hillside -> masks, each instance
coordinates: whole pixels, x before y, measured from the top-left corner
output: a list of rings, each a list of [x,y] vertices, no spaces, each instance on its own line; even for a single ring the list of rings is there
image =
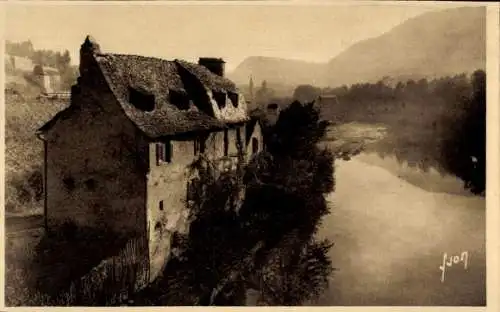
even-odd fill
[[[13,89],[16,93],[6,93],[5,102],[5,148],[6,214],[20,213],[27,214],[40,212],[42,207],[39,186],[36,182],[37,177],[41,177],[41,171],[43,160],[43,144],[35,135],[36,130],[53,117],[59,111],[65,108],[69,104],[62,100],[54,100],[42,101],[35,98],[37,94],[27,83],[24,89]]]
[[[248,84],[250,75],[253,77],[254,82],[260,83],[261,81],[266,80],[271,83],[277,83],[287,85],[294,85],[306,83],[320,84],[323,80],[322,75],[317,74],[324,70],[324,64],[307,62],[303,61],[269,57],[257,56],[252,56],[247,58],[232,71],[228,74],[228,78],[232,79],[237,85]]]
[[[359,42],[345,50],[325,64],[318,64],[284,59],[261,57],[250,57],[245,60],[228,76],[239,84],[246,84],[251,74],[256,82],[263,80],[293,85],[308,83],[319,86],[331,86],[376,81],[386,76],[402,79],[443,76],[465,72],[469,73],[478,68],[484,69],[486,57],[486,12],[484,8],[474,8],[455,8],[424,14],[408,20],[380,36]]]
[[[327,85],[353,84],[360,81],[375,82],[384,76],[399,77],[403,76],[424,77],[436,77],[450,75],[465,72],[469,73],[478,68],[485,69],[486,51],[486,12],[484,8],[459,8],[424,14],[409,20],[393,29],[389,32],[379,37],[363,41],[354,45],[330,61],[327,65]]]

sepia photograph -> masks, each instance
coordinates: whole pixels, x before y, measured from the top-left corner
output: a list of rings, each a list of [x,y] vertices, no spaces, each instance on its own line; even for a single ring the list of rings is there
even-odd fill
[[[486,306],[486,145],[487,5],[376,2],[311,5],[217,4],[174,5],[164,2],[145,4],[107,2],[72,4],[68,1],[48,4],[21,2],[5,4],[4,50],[5,200],[4,302],[6,307],[81,306]]]

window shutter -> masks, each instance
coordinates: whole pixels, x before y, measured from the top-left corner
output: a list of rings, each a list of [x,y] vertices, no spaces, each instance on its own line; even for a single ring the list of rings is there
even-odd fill
[[[204,153],[205,151],[205,139],[203,136],[201,139],[200,137],[199,145],[200,143],[199,150],[200,148],[200,153]]]
[[[224,131],[224,156],[228,156],[228,142],[229,144],[228,135],[228,131],[226,128]]]
[[[165,148],[165,144],[163,143],[157,143],[156,146],[157,156],[157,160],[158,166],[161,162],[165,162],[166,161]]]
[[[172,143],[173,142],[169,141],[168,142],[164,144],[165,154],[165,161],[167,162],[171,162],[172,160],[173,152],[173,148]]]
[[[157,165],[159,165],[161,160],[161,145],[160,143],[156,143],[156,159]]]
[[[258,152],[259,148],[258,144],[258,139],[254,137],[253,139],[252,137],[252,154],[256,154]]]

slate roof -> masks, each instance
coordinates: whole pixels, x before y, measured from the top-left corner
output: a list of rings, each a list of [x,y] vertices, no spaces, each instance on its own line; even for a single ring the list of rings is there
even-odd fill
[[[192,103],[189,108],[177,106],[170,102],[169,93],[173,92],[185,95],[192,100],[195,95],[189,94],[184,85],[186,79],[180,76],[188,73],[204,86],[205,90],[199,90],[203,92],[209,91],[240,93],[233,82],[210,71],[206,67],[181,60],[169,61],[158,58],[135,55],[100,53],[100,49],[96,48],[93,52],[94,57],[106,81],[122,108],[127,117],[147,136],[151,138],[205,130],[215,130],[224,128],[230,123],[247,121],[249,117],[233,119],[227,118],[215,118],[213,112],[202,111]],[[129,100],[130,88],[141,91],[154,96],[154,110],[143,110],[133,105]],[[56,121],[51,121],[39,130],[48,130]],[[86,45],[92,49],[93,43],[88,37],[82,47]],[[207,101],[206,106],[212,108],[207,95],[203,94]],[[54,119],[61,118],[60,113]]]
[[[238,92],[236,85],[232,81],[228,79],[214,74],[209,70],[205,67],[182,60],[176,60],[177,63],[194,75],[197,79],[201,81],[203,85],[209,89],[220,92]]]
[[[177,69],[175,62],[157,58],[131,55],[109,54],[99,54],[96,58],[108,84],[122,107],[125,113],[139,129],[152,138],[180,133],[221,128],[225,127],[224,123],[194,108],[187,110],[179,108],[169,102],[168,94],[170,90],[183,93],[187,93]],[[155,109],[151,111],[144,111],[131,104],[128,99],[129,87],[147,91],[155,96]]]

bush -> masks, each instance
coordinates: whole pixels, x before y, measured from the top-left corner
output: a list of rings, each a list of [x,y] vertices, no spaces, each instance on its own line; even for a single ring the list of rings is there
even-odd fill
[[[175,248],[178,255],[170,260],[161,277],[152,286],[138,294],[134,300],[137,305],[244,305],[246,289],[257,287],[263,298],[269,305],[302,303],[319,295],[328,283],[328,277],[332,269],[327,253],[331,245],[327,242],[316,242],[314,236],[322,216],[329,213],[324,194],[333,190],[333,157],[327,151],[318,149],[314,143],[319,141],[324,133],[324,126],[318,122],[317,112],[312,105],[303,105],[296,103],[283,113],[277,124],[271,131],[279,139],[270,148],[271,152],[262,152],[252,159],[243,172],[226,173],[217,178],[210,165],[200,165],[203,161],[194,163],[200,179],[193,187],[193,220],[187,237],[176,236]],[[241,205],[227,205],[239,198],[241,185],[245,187],[245,195]],[[285,267],[275,267],[275,257],[293,260]],[[289,155],[284,154],[276,147],[285,142],[293,143],[288,149]],[[270,274],[274,276],[265,286],[255,282]],[[291,132],[289,127],[295,128],[290,119],[301,121],[299,130]],[[275,281],[286,278],[286,287],[275,287]],[[274,300],[275,296],[285,300],[280,301]]]
[[[465,187],[475,194],[480,194],[485,191],[486,177],[486,75],[484,71],[477,70],[472,76],[472,80],[473,90],[471,96],[462,100],[460,109],[462,112],[454,123],[451,125],[449,135],[443,147],[443,159],[445,167],[464,181]]]

